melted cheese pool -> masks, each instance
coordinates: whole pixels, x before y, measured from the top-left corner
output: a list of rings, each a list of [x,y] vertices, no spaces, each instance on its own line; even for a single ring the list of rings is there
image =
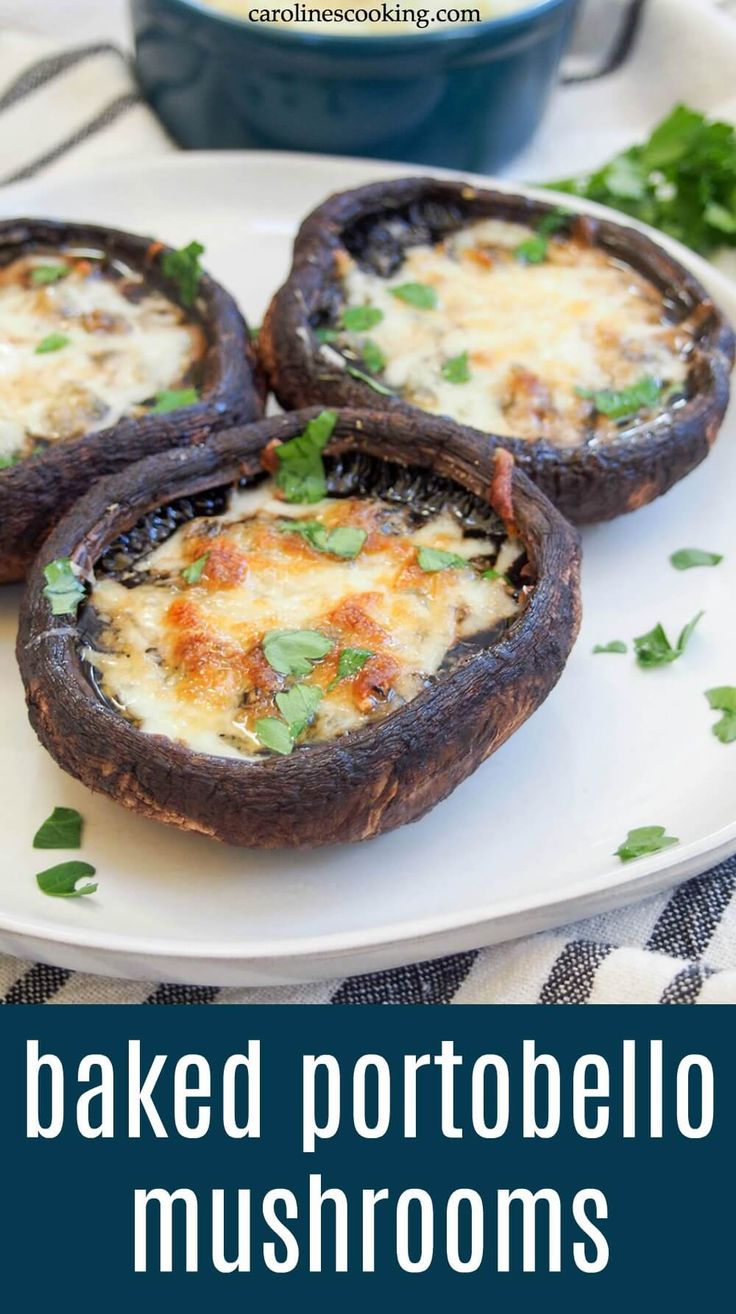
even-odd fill
[[[0,270],[0,463],[7,466],[47,445],[114,425],[124,416],[141,414],[152,405],[157,393],[181,386],[205,350],[202,328],[187,319],[186,313],[155,289],[147,289],[137,273],[109,269],[100,258],[55,252],[22,256]]]
[[[86,651],[104,694],[145,732],[164,735],[200,752],[231,757],[254,756],[270,750],[285,753],[303,742],[335,738],[383,716],[417,696],[458,643],[496,629],[520,611],[519,593],[504,577],[521,555],[521,547],[511,540],[467,534],[455,516],[445,511],[422,521],[407,508],[368,498],[328,498],[306,509],[275,499],[271,482],[234,495],[224,516],[192,519],[137,564],[126,580],[99,577],[89,599],[103,625],[98,648]]]
[[[394,392],[422,409],[486,431],[532,441],[542,439],[564,446],[613,437],[619,430],[603,396],[600,411],[590,393],[614,394],[646,381],[661,403],[685,385],[692,330],[688,325],[667,323],[661,296],[650,283],[599,248],[567,236],[544,239],[524,225],[484,219],[468,225],[435,245],[407,247],[401,267],[387,279],[357,263],[345,251],[338,254],[347,308],[369,307],[374,320],[365,331],[340,331],[339,346],[356,356]],[[643,409],[634,405],[627,421]],[[425,289],[418,296],[406,287]]]

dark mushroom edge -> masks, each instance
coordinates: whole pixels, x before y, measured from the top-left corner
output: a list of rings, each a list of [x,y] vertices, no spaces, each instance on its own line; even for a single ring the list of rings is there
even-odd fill
[[[259,338],[259,350],[271,387],[284,408],[316,404],[377,408],[393,414],[417,414],[417,408],[349,373],[316,333],[333,322],[345,300],[337,265],[340,253],[348,250],[356,260],[383,274],[396,269],[411,246],[438,241],[474,220],[496,218],[535,227],[557,208],[551,203],[508,192],[484,191],[455,181],[409,178],[373,184],[332,196],[305,219],[296,238],[290,275],[272,301]],[[547,440],[490,435],[493,442],[511,451],[517,463],[575,524],[601,521],[641,507],[668,490],[706,457],[715,439],[727,405],[735,334],[698,280],[662,248],[633,227],[573,213],[567,222],[577,235],[633,269],[656,288],[673,323],[689,317],[695,328],[685,394],[651,418],[622,426],[620,435],[605,442],[562,447]],[[479,432],[450,418],[436,417],[445,441],[460,432],[477,436]]]
[[[98,226],[36,219],[20,219],[0,222],[0,269],[27,255],[44,255],[51,261],[71,253],[90,252],[110,270],[125,266],[141,277],[145,286],[161,293],[185,310],[190,320],[200,325],[207,343],[197,367],[198,400],[167,413],[125,417],[112,426],[42,446],[33,455],[0,470],[0,584],[22,579],[39,547],[63,512],[100,477],[112,474],[150,454],[199,442],[210,432],[259,418],[264,411],[265,383],[241,313],[229,293],[205,273],[201,274],[192,306],[185,305],[176,281],[164,274],[161,262],[171,249],[152,239]]]
[[[503,452],[499,470],[487,441],[446,432],[432,418],[349,411],[340,414],[324,455],[330,489],[340,490],[365,460],[380,473],[378,494],[401,487],[409,495],[426,481],[426,496],[491,508],[507,526],[512,512],[514,533],[525,549],[531,583],[522,609],[499,639],[469,648],[434,684],[380,721],[334,740],[306,745],[288,756],[241,761],[198,753],[170,739],[141,732],[99,696],[82,655],[86,641],[84,605],[77,620],[52,614],[44,593],[44,562],[68,556],[87,579],[99,561],[140,555],[175,529],[184,515],[218,513],[222,488],[263,478],[263,449],[298,435],[318,412],[310,409],[219,434],[195,449],[163,452],[97,484],[57,526],[31,572],[21,612],[17,651],[32,726],[58,764],[90,787],[147,816],[238,845],[265,848],[304,847],[369,838],[421,817],[495,751],[546,698],[561,674],[580,625],[578,534]],[[152,514],[173,503],[173,513]]]

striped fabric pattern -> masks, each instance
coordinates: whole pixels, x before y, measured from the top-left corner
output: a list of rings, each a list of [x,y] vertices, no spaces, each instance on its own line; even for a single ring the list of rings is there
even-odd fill
[[[647,1003],[736,1003],[736,856],[676,889],[623,909],[519,941],[390,970],[302,986],[239,989],[151,982],[122,982],[0,955],[0,1004],[111,1003],[168,1004],[300,1003],[304,1004]],[[25,179],[43,170],[89,170],[97,162],[172,149],[163,131],[141,101],[124,55],[105,40],[60,52],[29,36],[0,35],[0,182]]]

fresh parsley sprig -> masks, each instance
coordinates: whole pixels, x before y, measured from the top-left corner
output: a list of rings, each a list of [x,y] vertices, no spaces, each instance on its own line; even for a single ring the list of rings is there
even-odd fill
[[[633,829],[629,831],[626,840],[622,842],[614,854],[624,862],[636,859],[665,849],[679,843],[679,839],[667,835],[664,826],[648,826]]]
[[[661,624],[658,624],[645,634],[634,638],[633,642],[638,664],[645,668],[651,668],[671,663],[682,656],[698,623],[704,614],[701,610],[683,627],[676,644],[672,645]]]
[[[174,390],[163,390],[157,393],[154,398],[154,403],[148,414],[164,414],[196,403],[199,399],[199,395],[195,386],[182,389]]]
[[[671,564],[675,569],[682,571],[697,567],[713,567],[719,564],[723,559],[723,555],[696,548],[684,548],[676,551],[669,558]]]
[[[654,130],[648,140],[621,153],[592,173],[548,184],[553,189],[606,204],[667,233],[705,255],[724,245],[736,245],[736,132],[732,124],[714,120],[683,104],[679,104]]]
[[[664,387],[654,379],[647,376],[628,388],[619,390],[609,389],[595,390],[579,387],[575,390],[579,397],[591,400],[596,411],[609,418],[617,421],[629,418],[642,410],[654,407],[660,400]]]
[[[69,558],[61,558],[48,563],[43,570],[46,583],[42,592],[49,602],[53,615],[76,615],[78,607],[85,595],[85,587],[78,575],[78,569]]]
[[[323,499],[327,490],[325,470],[321,454],[331,436],[337,421],[337,412],[330,410],[325,410],[307,423],[304,433],[279,445],[275,450],[278,463],[275,482],[287,501],[294,503],[313,503]]]
[[[193,241],[179,250],[164,252],[161,259],[161,268],[165,276],[176,283],[181,301],[184,306],[190,307],[195,303],[201,277],[203,272],[199,259],[206,249],[199,241]]]
[[[706,691],[705,695],[712,710],[723,712],[722,717],[712,726],[712,733],[725,745],[736,741],[736,687],[730,686],[720,686]]]

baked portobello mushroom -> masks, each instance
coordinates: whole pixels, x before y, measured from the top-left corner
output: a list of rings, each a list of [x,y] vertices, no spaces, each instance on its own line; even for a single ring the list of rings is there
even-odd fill
[[[57,763],[90,787],[147,816],[243,846],[296,847],[365,839],[418,818],[451,792],[541,704],[561,674],[580,624],[578,535],[503,451],[444,427],[430,417],[310,410],[220,433],[200,446],[158,454],[96,484],[54,530],[32,569],[22,607],[17,650],[32,726]]]
[[[195,243],[177,253],[148,238],[91,225],[24,219],[0,222],[0,337],[4,343],[0,376],[0,582],[19,580],[58,516],[97,479],[159,450],[198,442],[209,431],[253,419],[262,415],[264,387],[243,319],[231,295],[199,268],[200,245]]]
[[[716,436],[728,401],[734,333],[695,277],[641,232],[614,222],[582,216],[529,197],[426,178],[409,178],[366,186],[332,196],[304,221],[296,238],[291,274],[272,302],[260,335],[261,359],[280,404],[292,408],[314,403],[369,407],[397,414],[435,413],[443,441],[456,434],[491,434],[573,522],[605,520],[639,507],[659,496],[703,460]]]

